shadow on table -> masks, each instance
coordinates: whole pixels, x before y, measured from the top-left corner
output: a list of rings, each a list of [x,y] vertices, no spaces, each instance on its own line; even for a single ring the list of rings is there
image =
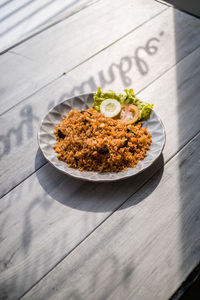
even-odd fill
[[[171,256],[176,257],[180,261],[179,265],[179,269],[176,275],[183,283],[179,290],[169,300],[178,300],[186,291],[191,286],[193,279],[189,281],[185,278],[199,262],[200,257],[199,220],[200,203],[199,198],[199,169],[197,165],[197,150],[198,152],[200,121],[199,117],[200,103],[199,99],[200,87],[199,81],[200,71],[199,64],[195,63],[199,60],[199,53],[200,39],[194,38],[195,30],[191,30],[194,22],[197,23],[198,18],[195,18],[185,13],[181,13],[177,10],[174,10],[174,29],[175,43],[176,61],[180,61],[180,52],[182,51],[185,57],[184,60],[176,65],[176,84],[177,112],[178,144],[182,147],[187,144],[183,151],[179,153],[178,164],[178,175],[179,195],[176,200],[179,207],[179,214],[177,217],[180,227],[176,232],[180,231],[177,240],[179,239],[180,249],[175,248]],[[191,13],[195,14],[195,9],[194,2],[198,7],[197,1],[175,1],[174,5]],[[193,51],[189,51],[189,47],[182,47],[182,42],[184,34],[188,34],[188,45],[194,44]],[[182,17],[186,22],[190,22],[188,28],[192,27],[188,33],[182,26],[180,21]],[[190,294],[189,298],[186,296],[180,299],[194,299]],[[185,124],[189,124],[184,133]],[[190,102],[190,107],[195,109],[189,109],[188,102]],[[166,1],[171,3],[174,1]]]
[[[0,18],[0,24],[6,22],[7,25],[3,31],[1,31],[0,36],[6,38],[1,47],[5,48],[2,53],[16,46],[42,32],[46,30],[59,22],[61,20],[57,20],[56,17],[65,13],[69,10],[69,15],[73,14],[76,10],[74,12],[68,9],[71,9],[81,1],[79,0],[72,0],[71,3],[69,1],[63,6],[58,3],[57,8],[54,4],[55,0],[45,1],[44,5],[36,6],[32,5],[34,1],[28,1],[20,5],[16,5],[15,9],[12,11],[12,4],[9,4],[14,1],[12,0],[0,4],[0,8],[4,9],[4,16]],[[50,24],[47,22],[53,21],[51,20],[56,20]],[[39,16],[42,12],[42,17]],[[27,37],[24,36],[30,33]],[[16,41],[17,39],[21,39],[17,42]],[[33,31],[38,30],[37,33]],[[26,25],[23,28],[22,25]],[[28,21],[28,26],[26,26]],[[43,13],[46,11],[46,14]]]
[[[37,177],[40,184],[48,195],[59,203],[79,210],[99,212],[112,211],[118,209],[122,209],[121,205],[129,198],[140,188],[156,173],[156,175],[151,182],[151,187],[141,194],[141,197],[134,198],[128,203],[131,205],[135,205],[149,196],[157,186],[162,178],[164,161],[162,154],[148,169],[137,175],[120,181],[101,183],[84,181],[64,174],[58,171],[58,170],[48,163],[46,166],[36,172]],[[41,152],[39,148],[34,162],[37,164],[38,157],[41,157]]]

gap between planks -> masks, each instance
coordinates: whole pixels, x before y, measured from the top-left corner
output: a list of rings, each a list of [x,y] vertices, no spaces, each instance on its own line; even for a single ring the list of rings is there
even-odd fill
[[[176,62],[175,66],[176,65],[177,65],[179,59],[180,63],[181,57],[185,57],[186,60],[189,55],[190,55],[195,51],[197,50],[193,50],[198,43],[196,41],[195,44],[186,51],[182,50],[182,48],[184,49],[183,44],[180,50],[179,48],[178,51],[178,59],[170,60],[169,61],[167,60],[165,52],[163,48],[161,52],[161,57],[164,61],[166,59],[167,64],[164,69],[163,67],[162,67],[159,72],[159,67],[158,65],[155,69],[155,74],[151,73],[149,79],[147,80],[142,80],[142,84],[141,85],[140,83],[138,87],[137,81],[140,81],[141,77],[136,77],[135,81],[136,85],[136,91],[141,90],[141,87],[147,86],[150,81],[152,82],[152,77],[159,78],[159,74],[161,75],[166,73],[163,70],[167,69]],[[21,177],[18,171],[18,179],[16,180],[8,171],[7,175],[7,179],[3,182],[5,182],[6,190],[5,188],[3,193],[2,191],[2,197],[7,192],[14,187],[25,178],[36,171],[34,170],[32,166],[30,169],[27,165],[28,171],[24,172],[22,177],[22,170],[21,173]],[[184,40],[184,46],[188,47],[187,46],[191,38],[191,34],[192,28],[194,32],[197,24],[198,26],[198,23],[192,21],[192,27],[191,24],[191,17],[186,16],[185,14],[179,13],[178,14],[178,18],[179,16],[184,20],[181,22],[186,24],[187,25],[183,28],[188,27],[189,27],[188,34],[189,34],[187,38],[181,37],[182,43]],[[109,52],[111,53],[110,54],[118,52],[121,46],[125,44],[126,45],[127,43],[127,50],[130,46],[131,52],[132,50],[130,41],[129,43],[130,38],[129,38],[124,41],[118,43],[107,51],[100,55],[95,59],[95,65],[95,69],[98,69],[99,61],[99,60],[102,61],[102,58],[105,57],[105,54],[109,56]],[[66,80],[64,78],[61,80],[56,82],[55,87],[51,88],[50,91],[58,88],[58,91],[54,97],[59,97],[59,94],[64,92],[66,91],[62,83]],[[34,104],[36,102],[37,103],[41,103],[41,109],[42,107],[41,98],[41,94],[38,95],[38,96],[31,98],[30,103],[32,107],[32,104],[35,112]],[[36,144],[36,138],[35,134],[36,130],[34,130],[34,134],[33,138],[28,141],[35,142],[34,149],[29,152],[31,159],[32,159],[35,154],[37,142]],[[136,38],[141,35],[141,32],[145,32],[147,30],[144,28],[148,27],[149,23],[136,32],[133,36],[136,36]],[[159,19],[163,19],[162,15],[158,18],[157,23],[158,23],[155,27],[155,22],[151,22],[153,23],[150,25],[154,25],[155,30],[154,35],[157,31],[157,27],[162,27],[162,22],[160,23]],[[85,73],[87,78],[87,72],[85,72],[81,69],[88,69],[88,64],[85,64],[81,67],[80,73]],[[47,88],[43,93],[44,93],[45,100],[49,99],[47,97],[50,93]],[[165,17],[169,19],[172,13],[173,12],[168,10]],[[10,168],[15,167],[19,168],[18,167],[17,163],[10,163]],[[19,109],[14,110],[10,113],[14,115],[15,115],[19,113]],[[41,118],[42,117],[42,113],[40,114],[36,109],[36,116]],[[23,151],[23,144],[26,150],[26,147],[24,143],[19,147],[20,151]],[[11,154],[8,156],[10,160],[11,159],[14,151],[11,148]],[[44,159],[37,165],[36,169],[42,165],[44,161]],[[80,77],[77,83],[75,80],[75,85],[76,83],[80,84],[81,80],[81,78]],[[13,127],[18,128],[18,125],[16,121]],[[79,72],[79,68],[75,73],[76,77]],[[94,64],[94,59],[93,61],[89,63],[90,65]],[[13,179],[12,183],[10,185],[9,182],[12,178]],[[113,84],[116,86],[116,83],[120,85],[120,81]],[[112,58],[117,61],[119,57]],[[90,70],[89,73],[91,76],[92,71],[89,67]],[[154,65],[158,59],[155,58]],[[73,74],[69,76],[73,77],[75,75]],[[122,51],[119,55],[123,55]],[[6,131],[9,128],[5,127]],[[2,173],[2,178],[5,177]],[[142,45],[144,43],[143,39],[142,41]],[[164,56],[163,58],[162,53],[163,51]],[[147,94],[145,98],[149,97]],[[172,56],[174,55],[172,50]],[[3,125],[2,123],[2,128],[4,128]],[[72,86],[73,84],[73,79],[72,81]],[[5,179],[2,179],[2,183],[3,181]],[[2,130],[2,134],[4,133]],[[145,77],[148,78],[148,76]],[[117,77],[116,80],[118,80]],[[189,19],[189,24],[188,22]],[[166,67],[169,66],[168,68]],[[30,164],[30,159],[29,162]],[[3,183],[2,186],[3,188]]]
[[[58,24],[64,21],[68,18],[69,18],[92,5],[103,0],[91,0],[85,4],[79,5],[79,7],[73,11],[73,7],[72,10],[68,15],[65,11],[66,16],[63,16],[55,17],[56,21],[50,21],[46,24],[44,25],[40,25],[38,29],[35,29],[28,34],[26,34],[21,40],[20,38],[11,46],[7,47],[1,51],[0,52],[0,56],[8,52],[13,53],[9,50],[11,50],[18,46],[22,44],[41,33]]]
[[[193,135],[191,134],[187,136],[191,137]],[[194,55],[193,62],[195,60],[195,56]],[[187,68],[188,66],[188,61],[186,64]],[[186,69],[185,67],[184,70],[182,70],[183,73],[185,69]],[[123,197],[126,199],[128,198]],[[190,63],[190,58],[189,61]],[[194,134],[194,129],[193,132]],[[184,145],[186,144],[185,142]],[[171,72],[170,73],[171,75]],[[194,74],[193,73],[193,75],[194,75]],[[170,78],[170,77],[169,76],[169,78]],[[191,76],[191,78],[192,78],[192,77]],[[166,80],[166,79],[165,78],[165,80]],[[164,80],[164,82],[165,82],[165,81]],[[159,86],[159,85],[158,84],[158,86]],[[153,89],[154,89],[154,88],[153,87]],[[171,94],[171,96],[172,96],[172,95]],[[183,116],[183,115],[182,114],[182,116]],[[195,132],[196,132],[196,131],[195,130]],[[143,183],[143,182],[142,181],[142,183]],[[83,238],[84,238],[84,237],[83,236]],[[73,247],[72,246],[72,248],[73,248]],[[71,249],[70,248],[70,250],[71,250]],[[64,253],[63,252],[63,254],[64,254]]]
[[[146,89],[150,86],[156,81],[163,76],[169,71],[175,67],[180,63],[187,57],[193,54],[193,52],[197,51],[200,47],[195,48],[193,51],[186,55],[181,59],[169,68],[167,69],[161,74],[144,87],[137,91],[137,95],[138,94]],[[39,170],[47,164],[50,163],[47,161],[39,167],[37,168],[22,180],[14,186],[4,194],[1,197],[0,195],[0,199],[7,195],[8,194],[13,190],[27,179],[30,177]],[[8,111],[11,110],[11,109],[27,99],[32,96],[32,95],[23,100],[19,103],[18,103],[8,110]],[[54,80],[40,89],[39,91],[48,86],[50,84],[54,82],[59,79],[55,79],[57,80]],[[172,157],[176,155],[184,146],[181,149],[176,152],[175,153]],[[172,158],[170,158],[165,161],[167,162]],[[65,75],[62,75],[58,78],[60,78]],[[36,91],[33,95],[37,93],[38,91]],[[190,138],[193,139],[193,138],[194,137]]]
[[[184,149],[188,147],[188,145],[200,135],[200,131],[198,131],[181,149],[171,157],[162,165],[142,184],[139,188],[135,190],[133,194],[132,194],[128,197],[102,221],[89,233],[73,248],[59,261],[43,276],[31,287],[22,295],[21,295],[20,299],[27,295],[32,289],[36,286],[50,273],[59,265],[61,264],[64,259],[65,259],[75,250],[83,243],[84,243],[86,239],[94,234],[97,229],[105,223],[109,219],[127,202],[132,198],[134,194],[138,193],[138,191],[142,189],[152,178],[158,174],[161,169],[165,166],[167,166],[170,161],[177,156],[178,156],[179,152],[184,151]]]
[[[0,62],[1,67],[5,72],[0,87],[3,91],[2,98],[1,113],[27,97],[32,93],[70,69],[92,55],[124,34],[131,29],[142,23],[164,9],[164,7],[155,2],[146,0],[136,0],[133,6],[132,0],[126,0],[122,2],[119,0],[109,0],[109,6],[106,2],[100,1],[75,15],[61,23],[55,26],[15,48],[15,52],[22,53],[33,60],[29,61],[14,55],[9,52],[3,56]],[[114,29],[110,32],[108,25],[106,31],[104,27],[106,23]],[[119,26],[119,18],[127,21]],[[18,77],[13,73],[13,69],[18,70]],[[78,33],[82,27],[82,34]],[[113,18],[109,17],[113,14]],[[55,44],[55,36],[57,41]]]
[[[68,74],[77,68],[90,60],[96,56],[112,46],[124,38],[131,34],[135,31],[139,29],[141,27],[169,9],[169,7],[166,8],[152,17],[128,32],[117,39],[113,42],[108,45],[95,53],[88,58],[84,60],[70,69],[66,72],[50,81],[48,83],[41,87],[39,89],[32,93],[30,95],[19,101],[14,105],[1,113],[0,116],[0,117],[4,115],[15,107],[24,102],[31,97],[54,82],[60,79],[61,77],[66,75],[67,74]],[[20,54],[13,52],[7,51],[16,55],[20,55]],[[25,57],[28,59],[31,59],[27,57]]]

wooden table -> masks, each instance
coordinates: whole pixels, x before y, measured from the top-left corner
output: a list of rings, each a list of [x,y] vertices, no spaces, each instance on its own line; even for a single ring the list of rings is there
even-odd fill
[[[200,258],[200,77],[200,20],[159,2],[146,0],[101,0],[90,2],[71,16],[63,18],[4,52],[0,58],[1,79],[0,83],[1,99],[0,114],[0,157],[0,195],[0,241],[0,291],[1,299],[113,299],[169,299],[199,262]],[[98,85],[105,89],[121,91],[125,88],[133,88],[139,98],[154,104],[155,110],[162,119],[166,129],[167,140],[163,154],[151,167],[141,174],[124,181],[109,183],[96,183],[84,182],[61,174],[45,160],[38,148],[37,139],[37,131],[40,120],[52,106],[73,95],[97,90]]]

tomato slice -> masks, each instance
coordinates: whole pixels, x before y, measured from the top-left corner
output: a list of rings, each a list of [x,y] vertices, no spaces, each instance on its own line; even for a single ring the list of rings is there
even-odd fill
[[[125,123],[128,124],[132,124],[136,122],[136,120],[137,122],[140,116],[140,112],[137,106],[130,104],[124,104],[123,106],[122,104],[122,109],[120,115],[120,120]]]

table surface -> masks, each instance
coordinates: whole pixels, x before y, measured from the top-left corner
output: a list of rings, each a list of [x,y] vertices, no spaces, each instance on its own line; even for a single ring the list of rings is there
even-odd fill
[[[0,68],[1,72],[0,89],[1,93],[0,118],[0,229],[1,250],[0,255],[0,299],[7,299],[138,299],[169,299],[199,262],[200,258],[200,112],[200,20],[157,1],[141,0],[101,0],[97,1],[86,1],[82,8],[60,19],[13,46],[0,56]],[[162,120],[166,129],[166,144],[162,156],[149,168],[139,175],[120,182],[104,183],[85,182],[62,174],[47,162],[38,148],[37,139],[37,132],[40,121],[51,107],[71,96],[96,90],[98,86],[119,91],[125,88],[133,88],[139,98],[154,104],[155,110]]]

